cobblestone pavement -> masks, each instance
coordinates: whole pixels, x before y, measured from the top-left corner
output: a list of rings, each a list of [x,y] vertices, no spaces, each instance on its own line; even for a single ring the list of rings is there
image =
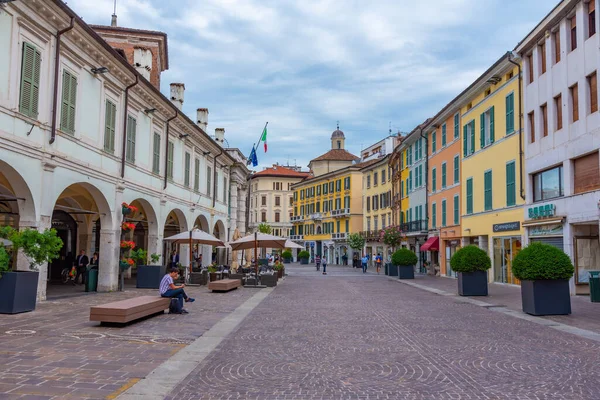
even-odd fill
[[[201,399],[475,399],[572,400],[599,399],[600,366],[600,343],[588,340],[479,307],[388,280],[384,275],[363,274],[346,267],[332,268],[326,277],[309,266],[289,268],[289,277],[246,318],[169,396],[168,400]]]
[[[187,287],[188,294],[196,298],[196,302],[187,306],[191,314],[185,315],[161,315],[123,327],[106,327],[89,321],[90,306],[142,295],[155,294],[157,290],[129,289],[125,292],[93,294],[38,303],[36,311],[15,315],[0,315],[0,399],[68,399],[95,399],[112,398],[147,374],[174,354],[200,336],[254,294],[255,290],[242,288],[228,293],[210,293],[206,287]]]
[[[600,333],[600,303],[592,303],[588,295],[571,296],[572,315],[564,316],[546,316],[542,318],[567,325]],[[503,306],[516,311],[522,311],[520,286],[490,283],[488,286],[489,296],[484,298],[480,297],[476,297],[476,299],[495,305]],[[422,275],[416,275],[413,282],[422,285],[452,293],[457,293],[457,280],[451,278]]]

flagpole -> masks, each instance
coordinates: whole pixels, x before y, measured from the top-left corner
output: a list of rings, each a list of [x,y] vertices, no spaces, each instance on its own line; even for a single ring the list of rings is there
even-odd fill
[[[260,144],[262,137],[262,136],[264,132],[267,127],[268,123],[268,121],[267,121],[264,128],[263,127],[263,131],[261,131],[261,133],[259,137],[259,139],[253,148],[255,149],[255,151],[257,150],[258,146],[258,144]]]

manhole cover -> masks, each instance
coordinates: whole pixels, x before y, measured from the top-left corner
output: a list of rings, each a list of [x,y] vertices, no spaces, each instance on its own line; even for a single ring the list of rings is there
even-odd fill
[[[36,333],[36,331],[32,330],[10,330],[5,332],[5,333],[11,335],[32,335]]]

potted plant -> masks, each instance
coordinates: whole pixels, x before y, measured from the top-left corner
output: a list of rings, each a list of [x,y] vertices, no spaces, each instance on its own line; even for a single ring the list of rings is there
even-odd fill
[[[124,251],[128,250],[132,250],[135,246],[135,242],[131,241],[121,241],[120,244],[121,249],[125,250]]]
[[[491,260],[485,251],[474,245],[469,245],[458,250],[451,258],[450,263],[453,271],[458,272],[458,292],[460,296],[488,296],[488,275],[487,271],[491,268]]]
[[[123,215],[127,215],[135,213],[138,210],[137,207],[130,205],[124,202],[122,204],[122,213]]]
[[[521,281],[522,306],[524,312],[533,315],[567,315],[571,313],[571,308],[569,286],[569,280],[573,277],[574,267],[568,255],[558,248],[544,243],[534,242],[520,251],[514,259],[513,264],[513,275]]]
[[[122,230],[122,231],[126,232],[131,231],[135,229],[135,224],[128,222],[123,222],[121,226]]]
[[[137,272],[136,277],[136,288],[158,289],[163,275],[163,267],[160,265],[148,265],[148,255],[146,250],[140,248],[131,252],[130,256],[135,262]]]
[[[275,264],[273,268],[276,271],[278,279],[279,278],[283,278],[284,266],[282,263],[279,262]]]
[[[50,262],[59,257],[59,252],[63,245],[62,241],[57,235],[55,229],[50,229],[40,232],[35,229],[27,228],[21,231],[17,231],[11,227],[2,227],[0,231],[0,237],[12,241],[12,253],[16,254],[20,249],[30,263],[28,271],[19,271],[14,268],[10,270],[10,254],[3,246],[0,252],[0,313],[12,314],[30,311],[34,310],[36,305],[39,274],[37,270],[39,265]]]
[[[403,236],[402,231],[398,226],[390,226],[381,230],[380,235],[381,240],[388,246],[392,248],[392,249],[398,246],[401,242]],[[391,275],[390,272],[391,263],[387,262],[384,266],[384,271],[385,275]]]
[[[392,262],[389,268],[389,276],[397,276],[401,279],[414,279],[414,267],[417,263],[418,259],[414,252],[404,248],[396,251],[392,256]]]
[[[298,253],[298,259],[299,259],[301,264],[308,264],[308,261],[310,257],[310,253],[308,251],[304,250]]]
[[[285,264],[291,263],[292,257],[292,253],[290,250],[286,250],[282,253],[282,257],[284,261]]]
[[[208,270],[210,281],[211,282],[216,281],[217,279],[217,268],[215,264],[208,266]]]

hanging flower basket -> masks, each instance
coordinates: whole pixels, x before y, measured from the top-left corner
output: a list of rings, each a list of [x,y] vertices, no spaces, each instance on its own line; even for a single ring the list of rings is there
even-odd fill
[[[135,242],[131,241],[121,241],[120,246],[123,249],[133,249],[135,246]]]
[[[130,205],[124,202],[122,204],[122,214],[124,215],[128,215],[134,213],[138,210],[137,207]]]
[[[125,271],[130,268],[135,264],[133,259],[129,258],[128,258],[120,261],[119,264],[121,271]]]
[[[128,232],[126,231],[131,231],[135,229],[135,224],[127,222],[123,222],[122,226],[121,226],[123,231]]]

